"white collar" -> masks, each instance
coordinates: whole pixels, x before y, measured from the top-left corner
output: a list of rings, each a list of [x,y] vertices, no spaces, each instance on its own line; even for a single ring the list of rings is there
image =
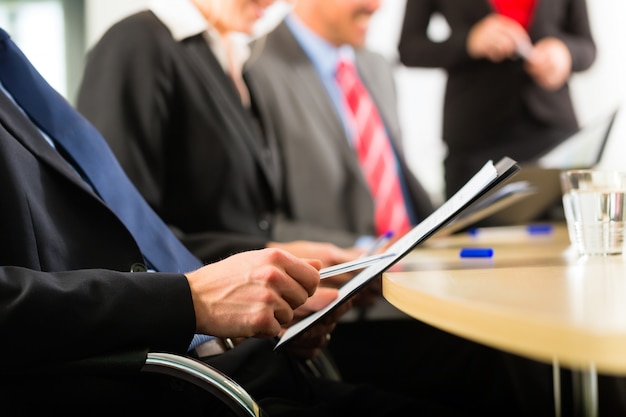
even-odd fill
[[[189,0],[151,0],[149,8],[170,31],[173,37],[176,41],[180,41],[184,39],[207,31],[210,27],[207,21],[193,3]]]
[[[151,0],[149,8],[168,29],[176,41],[181,41],[192,36],[203,34],[209,46],[217,58],[224,70],[228,71],[228,62],[222,41],[218,33],[207,21],[191,0]],[[237,59],[241,61],[242,65],[250,56],[250,51],[247,39],[244,35],[233,34],[229,36],[236,49]]]

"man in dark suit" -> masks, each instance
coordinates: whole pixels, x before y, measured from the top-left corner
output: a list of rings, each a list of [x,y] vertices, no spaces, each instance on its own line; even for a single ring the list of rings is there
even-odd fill
[[[213,415],[218,408],[192,388],[174,384],[167,378],[151,378],[133,373],[85,375],[44,371],[48,366],[136,348],[187,353],[194,333],[248,339],[222,355],[204,358],[212,365],[227,370],[271,413],[275,406],[282,415],[328,415],[348,409],[375,415],[403,415],[422,406],[411,400],[375,390],[316,378],[301,372],[290,354],[273,352],[274,341],[265,337],[276,336],[294,317],[295,311],[317,290],[319,261],[303,261],[283,251],[272,249],[244,253],[189,272],[146,271],[147,260],[162,261],[144,252],[143,240],[99,194],[96,178],[70,149],[79,148],[96,155],[99,161],[106,161],[110,152],[99,134],[50,87],[28,63],[4,31],[0,30],[0,183],[4,193],[0,213],[0,397],[5,415],[30,415],[40,410],[67,415],[112,415],[137,410],[147,414]],[[116,185],[120,200],[135,209],[140,220],[154,214],[123,181]],[[116,164],[94,166],[106,181],[124,174]],[[172,238],[168,227],[156,220],[151,231],[166,241]],[[181,262],[187,254],[181,244],[177,251],[165,250],[161,255]],[[318,300],[322,305],[335,295],[333,290],[320,291]],[[424,404],[424,412],[437,412],[438,407]],[[332,323],[326,323],[324,332],[332,330]]]
[[[578,127],[568,85],[571,74],[589,68],[595,60],[596,50],[590,27],[585,0],[532,0],[506,1],[468,0],[461,2],[453,0],[407,0],[399,47],[401,62],[410,67],[440,67],[446,69],[448,77],[444,101],[442,138],[449,150],[444,164],[445,170],[446,196],[453,194],[485,160],[509,156],[520,162],[531,161],[571,135]],[[428,30],[432,14],[441,14],[450,28],[449,36],[443,41],[430,39]]]

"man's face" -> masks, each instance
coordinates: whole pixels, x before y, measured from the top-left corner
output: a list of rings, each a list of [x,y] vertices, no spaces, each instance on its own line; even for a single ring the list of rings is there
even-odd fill
[[[381,0],[308,0],[317,3],[314,7],[317,9],[317,15],[314,17],[317,21],[320,34],[330,42],[337,46],[344,44],[348,44],[356,47],[360,47],[364,45],[371,16],[380,6]]]

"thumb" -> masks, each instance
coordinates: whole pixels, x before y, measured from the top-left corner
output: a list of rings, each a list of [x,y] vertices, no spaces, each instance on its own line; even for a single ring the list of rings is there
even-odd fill
[[[322,267],[322,261],[317,259],[305,259],[305,262],[314,267],[315,269],[320,270]]]

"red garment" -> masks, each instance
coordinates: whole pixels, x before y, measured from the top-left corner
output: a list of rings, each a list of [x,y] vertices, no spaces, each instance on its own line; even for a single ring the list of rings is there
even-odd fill
[[[535,6],[538,0],[492,0],[493,6],[496,12],[515,20],[526,29],[530,26]]]
[[[345,103],[352,117],[355,134],[355,148],[365,176],[375,202],[375,224],[379,236],[392,230],[395,236],[401,236],[410,229],[410,223],[398,175],[398,169],[392,147],[377,109],[368,91],[362,83],[354,66],[350,61],[341,60],[338,65],[336,77],[339,86],[345,97]]]

